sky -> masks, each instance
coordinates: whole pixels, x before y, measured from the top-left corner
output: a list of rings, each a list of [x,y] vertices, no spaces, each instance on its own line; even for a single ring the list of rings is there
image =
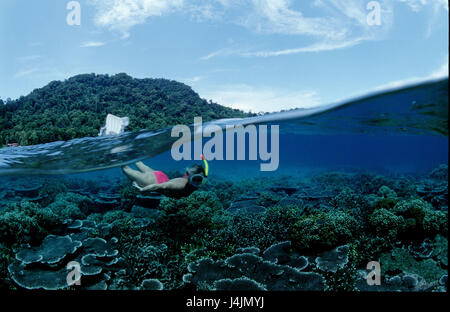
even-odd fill
[[[372,92],[448,76],[448,0],[314,0],[310,1],[280,0],[82,0],[76,1],[54,0],[1,0],[0,5],[0,99],[17,98],[54,80],[63,80],[81,73],[114,74],[124,72],[136,78],[163,78],[180,81],[192,87],[201,97],[223,105],[248,111],[257,112],[324,105]]]

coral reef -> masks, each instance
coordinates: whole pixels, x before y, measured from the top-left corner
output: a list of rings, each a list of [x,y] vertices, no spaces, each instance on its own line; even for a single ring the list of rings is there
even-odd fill
[[[395,275],[400,273],[418,276],[422,281],[422,288],[424,284],[430,289],[438,285],[440,279],[447,271],[441,268],[440,263],[432,259],[419,260],[415,259],[407,250],[400,248],[395,248],[392,252],[384,254],[380,257],[380,263],[386,275],[389,276]]]
[[[143,281],[141,285],[141,289],[146,290],[162,290],[164,289],[164,285],[157,279],[147,279]]]
[[[325,290],[325,280],[320,274],[312,272],[303,272],[301,269],[292,267],[288,265],[281,265],[263,258],[254,253],[247,253],[238,253],[224,260],[219,260],[215,262],[209,258],[203,258],[195,262],[191,263],[188,267],[189,272],[183,276],[183,280],[187,283],[191,283],[196,285],[197,289],[210,290],[235,289],[238,285],[242,287],[241,289],[250,290]],[[265,250],[266,255],[272,252]]]
[[[318,257],[316,259],[317,268],[322,271],[326,271],[336,273],[339,268],[342,268],[348,263],[349,259],[348,254],[349,250],[349,246],[345,245],[344,246],[340,246],[330,251],[324,252]]]
[[[424,176],[384,175],[360,172],[324,172],[301,176],[279,176],[269,179],[247,179],[237,180],[215,179],[188,197],[177,200],[151,194],[141,194],[126,181],[110,177],[86,180],[67,177],[55,179],[32,178],[26,185],[21,179],[10,178],[0,194],[0,288],[19,289],[75,289],[146,290],[194,289],[205,290],[310,290],[345,291],[446,291],[448,260],[448,166],[442,165]],[[370,261],[379,261],[382,270],[381,285],[368,285],[366,264]],[[79,275],[69,274],[78,269]]]
[[[40,246],[32,247],[25,245],[17,252],[15,256],[16,260],[7,267],[13,281],[19,286],[28,289],[45,289],[49,290],[64,289],[74,285],[81,285],[81,287],[89,289],[107,289],[106,281],[110,279],[113,271],[113,267],[119,263],[118,250],[113,247],[117,243],[117,239],[112,239],[108,242],[102,238],[98,238],[87,237],[89,230],[88,224],[77,227],[71,227],[82,231],[70,235],[62,236],[50,235],[46,237]]]

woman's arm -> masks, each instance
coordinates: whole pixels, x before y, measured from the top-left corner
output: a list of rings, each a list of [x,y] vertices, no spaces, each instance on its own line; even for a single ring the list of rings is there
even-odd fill
[[[144,187],[140,187],[137,183],[138,182],[133,182],[133,186],[137,188],[138,190],[142,192],[147,191],[157,191],[159,188],[159,184],[151,184]]]
[[[148,191],[154,191],[158,192],[163,191],[178,191],[184,189],[187,183],[187,179],[181,178],[177,178],[170,180],[170,181],[159,184],[152,184],[144,187],[140,187],[136,182],[133,182],[133,186],[137,187],[141,192]]]

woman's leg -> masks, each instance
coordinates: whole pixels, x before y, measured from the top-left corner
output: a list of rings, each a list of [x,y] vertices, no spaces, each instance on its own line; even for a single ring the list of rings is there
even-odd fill
[[[143,172],[142,173],[148,172],[152,172],[155,171],[151,168],[145,165],[143,162],[140,161],[135,164],[139,171]]]
[[[134,181],[142,179],[142,172],[138,171],[133,169],[128,166],[123,166],[122,169],[125,175],[129,178]]]

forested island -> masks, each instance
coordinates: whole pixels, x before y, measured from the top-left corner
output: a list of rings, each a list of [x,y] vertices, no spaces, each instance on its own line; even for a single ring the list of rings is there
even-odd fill
[[[24,146],[98,135],[99,129],[103,126],[107,113],[119,116],[127,116],[131,119],[127,130],[132,131],[143,129],[154,130],[178,124],[192,124],[194,116],[202,116],[204,121],[223,118],[234,118],[247,117],[251,115],[242,111],[225,107],[202,98],[190,87],[182,83],[165,79],[135,79],[124,73],[112,75],[84,74],[75,76],[63,81],[53,81],[42,88],[36,89],[26,96],[4,102],[0,98],[0,147],[15,143]]]

